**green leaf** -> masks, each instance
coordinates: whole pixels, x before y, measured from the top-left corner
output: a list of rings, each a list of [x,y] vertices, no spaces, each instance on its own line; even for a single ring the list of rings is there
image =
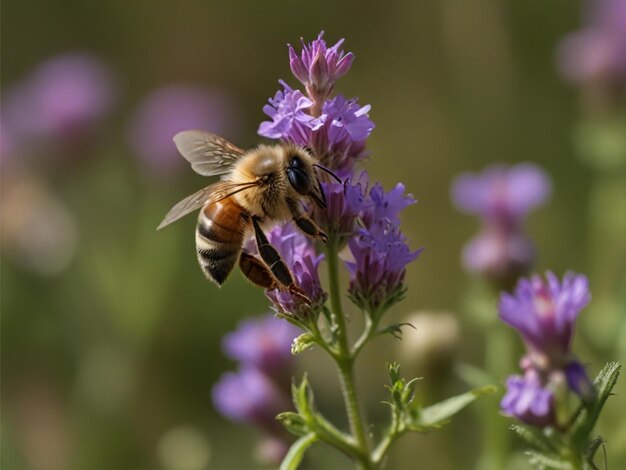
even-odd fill
[[[302,437],[292,444],[287,454],[280,465],[280,470],[296,470],[303,459],[305,453],[312,444],[316,442],[317,438],[313,432]]]
[[[478,398],[484,395],[493,393],[498,389],[494,386],[491,385],[474,389],[463,394],[452,397],[433,405],[421,409],[418,414],[411,427],[415,430],[422,431],[431,428],[437,428],[441,426],[454,415],[470,404]]]
[[[549,455],[558,457],[558,450],[548,436],[546,436],[540,429],[533,427],[514,424],[509,428],[530,445]]]
[[[587,405],[582,408],[575,421],[573,426],[574,440],[579,444],[587,441],[608,398],[611,394],[612,390],[618,379],[621,367],[621,364],[614,362],[609,362],[598,375],[594,381],[594,387],[595,395],[592,401]]]
[[[524,453],[530,457],[529,461],[531,465],[532,465],[539,469],[567,470],[572,470],[572,465],[568,462],[564,460],[557,457],[552,457],[538,452],[532,451],[528,451]]]
[[[410,327],[414,329],[416,328],[410,323],[404,322],[406,323],[400,323],[392,324],[388,326],[377,331],[377,334],[381,335],[384,334],[388,334],[392,335],[396,339],[402,340],[402,327],[406,326]]]
[[[305,373],[299,385],[295,384],[295,379],[292,385],[292,398],[296,409],[302,418],[308,422],[309,420],[313,419],[313,396],[308,381],[306,373]]]
[[[480,368],[468,363],[460,362],[453,368],[456,375],[469,385],[475,387],[482,387],[495,381],[492,375]]]
[[[291,433],[298,436],[303,436],[309,433],[310,431],[305,419],[297,413],[293,412],[282,412],[276,416],[276,419],[281,422],[286,429]]]
[[[313,334],[309,333],[304,333],[294,339],[291,346],[291,354],[296,355],[308,349],[312,348],[315,344],[315,338]]]

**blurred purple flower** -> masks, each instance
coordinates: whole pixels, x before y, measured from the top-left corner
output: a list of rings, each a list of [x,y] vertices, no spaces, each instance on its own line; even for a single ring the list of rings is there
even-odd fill
[[[149,167],[163,174],[182,164],[184,160],[180,157],[172,140],[173,136],[182,130],[195,129],[209,130],[217,134],[229,137],[237,132],[239,122],[235,104],[227,92],[220,90],[180,84],[173,84],[156,89],[147,96],[138,107],[131,123],[129,136],[132,149]]]
[[[583,14],[583,27],[578,31],[567,35],[558,46],[557,55],[557,64],[563,76],[573,83],[582,84],[599,81],[603,83],[614,84],[622,86],[626,85],[626,0],[593,0],[584,3]]]
[[[506,383],[507,391],[500,403],[500,407],[505,414],[516,418],[524,423],[540,427],[543,427],[555,424],[555,411],[554,394],[552,390],[543,386],[538,373],[533,370],[529,370],[524,377],[518,376],[513,376],[509,377]]]
[[[363,226],[347,243],[354,261],[347,261],[346,265],[351,275],[349,291],[352,298],[359,306],[372,312],[383,310],[400,299],[404,287],[403,283],[407,265],[418,257],[422,249],[411,251],[406,238],[399,229],[399,213],[402,209],[416,202],[411,195],[404,195],[404,186],[400,183],[386,194],[378,182],[370,190],[360,215]]]
[[[293,340],[299,334],[299,330],[290,324],[271,315],[242,321],[238,326],[237,330],[226,335],[223,340],[223,349],[229,357],[244,364],[253,366],[274,378],[285,378],[290,379],[290,374],[293,363],[293,358],[291,354],[291,344]]]
[[[571,343],[577,316],[590,300],[587,277],[569,272],[565,275],[562,282],[551,272],[547,272],[545,280],[538,276],[520,280],[513,294],[505,293],[501,295],[499,306],[500,319],[517,330],[522,336],[531,354],[537,357],[536,362],[541,365],[545,363],[562,368],[571,358]]]
[[[228,372],[222,375],[218,383],[214,386],[212,394],[214,403],[219,412],[230,419],[255,425],[272,435],[283,435],[282,425],[275,419],[276,415],[290,408],[290,401],[285,391],[275,385],[263,372],[253,367],[244,366],[237,372]]]
[[[285,224],[274,228],[268,235],[269,242],[277,249],[294,276],[296,282],[303,290],[313,303],[309,306],[301,298],[293,295],[287,291],[275,289],[266,293],[278,311],[301,317],[306,317],[319,311],[327,299],[327,294],[322,287],[318,273],[318,267],[325,256],[316,254],[314,245],[310,239],[294,228],[292,224]]]
[[[323,38],[323,30],[315,41],[307,44],[302,38],[302,51],[299,57],[292,45],[288,45],[290,65],[291,70],[294,75],[306,88],[307,92],[313,100],[322,102],[330,95],[335,81],[347,73],[354,59],[354,55],[350,52],[346,53],[339,49],[343,43],[344,39],[339,40],[335,45],[329,48]]]
[[[550,181],[543,169],[531,164],[520,164],[510,167],[498,165],[489,167],[479,174],[465,173],[457,177],[453,183],[451,190],[453,202],[461,211],[480,216],[483,224],[481,232],[466,244],[463,253],[463,264],[468,271],[482,274],[490,281],[501,287],[507,288],[514,283],[519,276],[526,273],[534,261],[535,251],[532,243],[524,233],[523,228],[525,218],[530,210],[544,203],[549,196],[551,189]]]
[[[110,110],[115,98],[115,88],[113,76],[108,67],[95,56],[85,53],[73,53],[54,57],[42,63],[27,77],[8,92],[2,110],[4,123],[19,141],[28,144],[31,139],[44,140],[48,143],[65,145],[77,141],[81,142],[92,134],[97,126]]]
[[[511,280],[516,280],[520,274],[525,274],[534,261],[535,257],[535,249],[530,239],[521,232],[505,230],[496,225],[488,225],[465,245],[462,256],[463,264],[468,271],[480,273],[493,282],[502,281],[504,285],[509,285]]]
[[[289,87],[284,81],[280,80],[279,83],[283,86],[284,90],[278,90],[274,97],[269,99],[269,103],[263,107],[263,112],[273,120],[260,123],[258,134],[267,138],[290,140],[299,145],[305,146],[309,144],[311,130],[320,126],[314,123],[314,119],[310,114],[306,112],[312,105],[312,101],[303,95],[299,90],[295,90]]]
[[[494,221],[500,224],[518,226],[522,224],[527,213],[535,207],[543,204],[550,195],[551,187],[550,181],[544,170],[533,164],[524,163],[509,167],[499,165],[487,167],[481,174],[469,173],[463,173],[456,178],[452,186],[452,198],[457,207],[462,211],[480,216],[488,221]]]

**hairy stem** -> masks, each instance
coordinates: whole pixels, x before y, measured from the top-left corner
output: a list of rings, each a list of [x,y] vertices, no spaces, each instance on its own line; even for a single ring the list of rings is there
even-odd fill
[[[327,254],[329,281],[330,301],[337,329],[338,353],[332,357],[337,363],[343,395],[352,434],[363,456],[367,456],[367,459],[360,459],[360,465],[365,468],[371,468],[370,452],[356,392],[354,376],[354,358],[351,353],[348,341],[346,319],[342,307],[338,264],[339,264],[337,243],[332,239],[328,245]]]

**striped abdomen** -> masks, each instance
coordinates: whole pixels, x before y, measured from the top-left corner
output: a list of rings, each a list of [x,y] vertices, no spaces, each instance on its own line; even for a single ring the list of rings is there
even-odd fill
[[[205,207],[200,211],[196,232],[196,244],[198,261],[207,278],[221,286],[235,266],[241,253],[244,236],[249,220],[247,213],[229,197],[220,201]]]

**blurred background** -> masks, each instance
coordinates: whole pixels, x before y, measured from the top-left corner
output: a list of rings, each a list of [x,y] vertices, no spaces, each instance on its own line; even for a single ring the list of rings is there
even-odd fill
[[[261,140],[256,134],[266,100],[276,92],[279,77],[296,86],[289,70],[286,44],[313,39],[323,29],[330,44],[345,36],[345,49],[357,55],[350,73],[338,82],[338,91],[373,106],[370,115],[377,126],[368,143],[371,154],[366,169],[387,188],[401,180],[420,202],[404,212],[403,229],[415,247],[427,247],[419,260],[408,267],[408,299],[394,307],[388,320],[401,321],[418,311],[446,312],[444,321],[423,321],[417,333],[407,332],[403,343],[385,336],[370,345],[358,364],[358,385],[372,424],[385,423],[386,361],[399,360],[405,376],[424,376],[418,394],[427,404],[481,383],[476,371],[485,361],[481,317],[496,318],[496,296],[463,271],[459,257],[464,243],[478,230],[478,222],[454,209],[449,196],[450,183],[460,171],[478,171],[490,163],[533,162],[543,167],[554,182],[551,201],[529,217],[528,232],[538,249],[536,271],[553,270],[560,276],[569,269],[589,275],[594,301],[581,315],[574,349],[594,376],[609,359],[626,361],[625,304],[626,184],[624,158],[623,102],[559,72],[557,48],[566,35],[585,26],[580,3],[569,0],[539,1],[458,0],[285,2],[203,1],[167,2],[5,0],[2,5],[1,84],[2,245],[1,278],[2,368],[1,464],[3,469],[219,469],[264,467],[255,457],[256,431],[227,421],[215,411],[210,390],[223,372],[235,366],[221,351],[221,338],[243,319],[269,311],[263,292],[247,283],[237,271],[220,291],[204,279],[195,259],[193,215],[158,233],[154,229],[175,202],[207,184],[175,151],[170,138],[179,130],[203,126],[248,149]],[[391,451],[388,468],[480,468],[485,439],[479,414],[497,412],[498,397],[462,412],[443,432],[403,438]],[[346,425],[335,372],[329,359],[315,349],[297,357],[298,374],[308,369],[320,409],[342,426]],[[619,397],[610,403],[600,423],[612,469],[626,466],[626,408]],[[307,467],[351,468],[347,459],[319,445],[312,450]],[[509,468],[528,468],[517,444],[511,439]],[[511,420],[498,416],[500,433],[506,433]],[[622,379],[615,391],[623,398],[626,382]],[[492,378],[502,385],[506,375]]]

